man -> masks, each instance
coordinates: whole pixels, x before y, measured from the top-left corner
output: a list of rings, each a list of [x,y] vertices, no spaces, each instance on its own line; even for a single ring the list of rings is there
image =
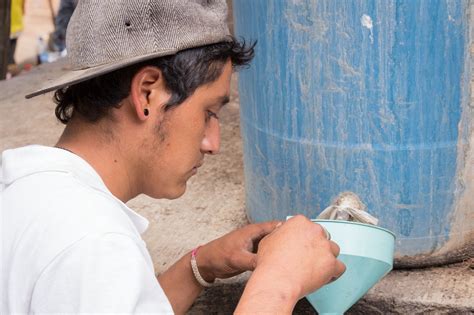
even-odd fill
[[[253,46],[247,46],[228,36],[225,1],[169,0],[154,1],[134,0],[81,0],[70,22],[67,37],[69,60],[74,70],[31,95],[55,90],[56,116],[67,125],[55,147],[33,146],[4,151],[2,158],[2,286],[1,313],[133,313],[185,313],[202,290],[217,278],[227,278],[248,270],[254,270],[237,307],[236,313],[290,313],[298,299],[341,275],[345,267],[336,259],[339,250],[320,226],[299,215],[284,223],[272,222],[249,225],[193,250],[156,279],[150,257],[140,236],[148,222],[124,204],[141,193],[156,198],[177,198],[185,192],[187,181],[203,163],[204,155],[218,153],[220,141],[218,111],[229,99],[230,79],[233,68],[248,64],[253,56]]]
[[[15,54],[17,43],[19,37],[23,31],[24,25],[23,20],[23,16],[25,12],[25,0],[12,0],[10,4],[10,38],[8,48],[8,76],[16,76],[19,72],[19,68],[16,62],[15,58]]]
[[[77,4],[77,0],[61,0],[57,15],[55,17],[54,22],[55,26],[54,31],[50,34],[48,42],[48,47],[49,51],[62,52],[65,50],[66,46],[65,42],[66,38],[66,34],[67,26]]]

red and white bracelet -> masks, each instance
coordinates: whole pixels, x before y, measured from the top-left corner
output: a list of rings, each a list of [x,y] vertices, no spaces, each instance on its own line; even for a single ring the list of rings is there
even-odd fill
[[[214,284],[204,280],[199,271],[198,268],[196,260],[196,256],[198,249],[202,246],[199,246],[193,250],[191,254],[191,265],[193,273],[196,279],[201,286],[206,287],[210,287]]]

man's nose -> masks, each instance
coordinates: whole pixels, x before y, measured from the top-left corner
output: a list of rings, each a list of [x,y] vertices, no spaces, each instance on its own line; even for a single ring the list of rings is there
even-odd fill
[[[209,121],[209,125],[206,129],[205,135],[201,145],[201,151],[206,154],[211,154],[213,155],[218,153],[220,148],[220,125],[218,119],[213,118]]]

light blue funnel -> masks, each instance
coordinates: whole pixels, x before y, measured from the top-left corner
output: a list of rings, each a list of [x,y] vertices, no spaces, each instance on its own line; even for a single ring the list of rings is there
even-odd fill
[[[339,279],[334,282],[324,286],[306,297],[319,314],[342,314],[346,311],[354,304],[371,288],[392,269],[393,265],[394,245],[395,237],[393,233],[385,229],[376,226],[346,221],[322,220],[311,220],[325,227],[331,235],[331,239],[339,245],[340,249],[340,254],[338,258],[346,265],[346,271]]]

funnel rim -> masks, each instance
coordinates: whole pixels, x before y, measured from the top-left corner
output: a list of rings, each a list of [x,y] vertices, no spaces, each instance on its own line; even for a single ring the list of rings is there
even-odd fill
[[[381,230],[388,233],[393,236],[394,239],[396,239],[396,235],[391,231],[387,229],[377,226],[363,223],[351,221],[341,220],[337,220],[317,219],[311,219],[311,221],[316,223],[321,222],[336,223],[340,223],[364,226],[376,229]]]

